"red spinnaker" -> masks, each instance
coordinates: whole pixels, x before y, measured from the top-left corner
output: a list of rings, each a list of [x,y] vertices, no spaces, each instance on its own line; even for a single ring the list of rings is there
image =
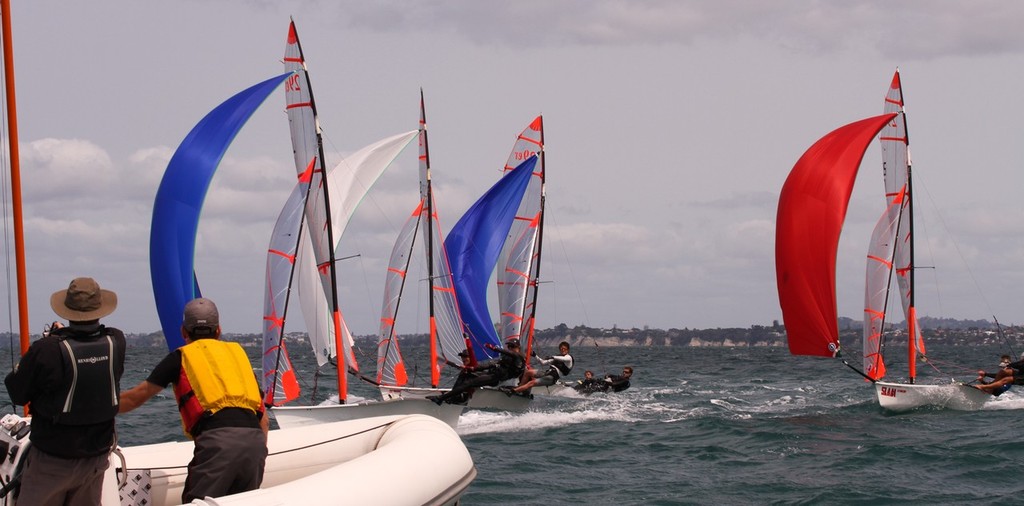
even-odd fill
[[[791,354],[834,357],[839,349],[835,277],[836,257],[839,239],[856,175],[866,149],[879,131],[896,114],[885,114],[855,122],[839,128],[824,136],[808,149],[794,166],[781,191],[777,216],[776,235],[776,267],[779,298]]]

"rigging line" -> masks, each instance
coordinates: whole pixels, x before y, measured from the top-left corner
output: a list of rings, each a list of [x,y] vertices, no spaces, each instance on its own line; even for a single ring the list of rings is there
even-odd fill
[[[840,358],[837,353],[836,358],[839,358],[843,364],[855,372],[869,381],[873,384],[878,380],[873,379],[862,371],[849,363],[846,359]]]
[[[576,278],[566,250],[564,241],[562,241],[560,236],[558,242],[564,257],[566,266],[569,271],[572,283],[576,290],[581,309],[584,315],[584,323],[589,324],[590,319],[585,306],[579,284]],[[546,219],[552,219],[556,216],[547,216],[547,212],[545,218]],[[559,230],[559,227],[553,225],[552,229]]]
[[[940,223],[948,236],[963,264],[979,296],[989,311],[994,313],[988,300],[985,296],[970,266],[961,250],[958,242],[951,232],[944,217],[935,202],[934,198],[925,185],[925,192],[938,218]],[[936,279],[936,289],[938,289],[938,282]]]
[[[15,285],[12,281],[11,242],[12,233],[9,227],[12,220],[11,212],[8,201],[11,190],[8,185],[11,178],[10,169],[10,161],[7,154],[9,150],[7,146],[11,140],[8,133],[7,122],[3,120],[0,124],[0,139],[3,139],[2,146],[4,155],[0,157],[0,194],[0,198],[2,202],[5,272],[7,291],[7,302],[9,346],[11,353],[11,371],[14,367],[14,337],[13,324],[14,320],[13,311],[13,302],[15,298],[13,291]],[[5,119],[8,114],[6,100],[0,102],[0,111]]]
[[[931,359],[926,357],[928,363],[933,363],[959,371],[965,371],[971,373],[977,372],[977,369],[972,367],[968,367],[952,362]],[[937,366],[932,366],[938,371],[940,372]]]
[[[1010,352],[1011,357],[1018,358],[1009,341],[1005,334],[1002,330],[1001,326],[998,320],[993,313],[993,319],[995,323],[997,328],[997,332],[1007,345]]]

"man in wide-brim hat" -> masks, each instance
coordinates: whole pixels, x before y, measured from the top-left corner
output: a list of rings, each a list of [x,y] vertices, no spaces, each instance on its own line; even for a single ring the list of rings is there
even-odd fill
[[[55,292],[50,299],[52,310],[70,323],[61,329],[56,322],[44,336],[32,344],[15,369],[4,380],[14,405],[28,405],[32,415],[31,444],[27,451],[18,504],[95,505],[101,501],[103,479],[114,443],[114,421],[119,405],[119,383],[124,368],[125,338],[120,330],[102,325],[99,320],[115,311],[117,300],[115,292],[102,289],[93,278],[81,277],[73,279],[67,289]]]
[[[50,301],[51,307],[57,315],[71,322],[88,322],[102,318],[109,315],[117,308],[117,295],[109,290],[101,289],[99,285],[94,279],[87,277],[81,277],[73,279],[67,290],[58,290],[51,295]]]

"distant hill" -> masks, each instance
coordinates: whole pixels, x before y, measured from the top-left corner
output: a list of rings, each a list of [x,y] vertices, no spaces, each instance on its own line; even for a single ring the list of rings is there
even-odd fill
[[[574,346],[677,346],[708,347],[787,346],[785,328],[777,320],[770,325],[753,325],[747,328],[717,328],[705,329],[675,328],[668,329],[636,328],[597,328],[580,325],[570,327],[563,323],[552,328],[536,330],[536,341],[540,346],[553,348],[563,340]],[[925,339],[930,343],[962,345],[1004,344],[1008,341],[1015,344],[1024,342],[1024,326],[997,327],[987,320],[961,320],[925,317],[920,320]],[[860,345],[862,322],[842,316],[837,322],[845,349]],[[130,334],[126,336],[131,346],[165,347],[163,335],[160,331],[146,334]],[[226,333],[225,339],[243,343],[248,346],[260,346],[261,335]],[[891,327],[887,332],[890,343],[906,342],[906,325],[902,322]],[[9,347],[11,342],[18,343],[9,333],[0,333],[0,348]],[[361,346],[375,344],[376,335],[356,336]],[[426,342],[427,334],[404,336],[409,343]],[[287,337],[294,341],[307,341],[305,333],[290,333]]]

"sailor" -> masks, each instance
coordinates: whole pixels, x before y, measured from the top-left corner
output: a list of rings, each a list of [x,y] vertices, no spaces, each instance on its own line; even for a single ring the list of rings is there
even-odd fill
[[[587,369],[584,373],[584,378],[571,387],[578,392],[585,394],[590,394],[599,391],[606,391],[609,385],[605,381],[596,379],[592,371]]]
[[[239,343],[220,341],[219,312],[210,299],[201,298],[190,301],[185,307],[181,331],[186,344],[167,355],[139,385],[121,394],[121,412],[131,411],[173,383],[185,434],[196,443],[182,495],[182,503],[206,497],[218,497],[257,489],[262,482],[267,454],[267,434],[269,423],[258,384],[249,359]]]
[[[118,411],[120,381],[124,368],[125,338],[120,330],[100,324],[99,319],[111,314],[118,304],[115,292],[102,289],[93,278],[80,277],[71,281],[67,289],[53,293],[50,302],[54,313],[70,322],[66,327],[55,321],[43,337],[32,344],[13,371],[4,380],[14,405],[27,405],[31,415],[31,444],[27,450],[17,504],[36,504],[93,505],[100,503],[103,479],[115,441],[115,417]]]
[[[476,368],[470,367],[465,370],[474,375],[454,387],[447,393],[437,396],[426,397],[439,405],[446,402],[451,403],[462,398],[462,394],[481,386],[496,386],[507,380],[520,377],[524,372],[526,361],[520,350],[520,341],[514,338],[506,341],[506,349],[499,348],[491,344],[485,345],[489,349],[498,353],[500,357],[478,364]]]
[[[545,371],[538,375],[535,370],[530,369],[526,371],[523,377],[523,381],[511,391],[515,393],[527,392],[535,386],[550,386],[555,384],[558,379],[565,377],[571,372],[574,364],[573,357],[569,354],[570,346],[568,342],[564,341],[559,344],[559,354],[540,359],[541,366],[548,366]],[[538,357],[534,351],[531,356]]]
[[[630,381],[633,371],[632,367],[628,366],[624,366],[621,375],[606,375],[604,379],[610,389],[614,392],[620,392],[630,388]]]

